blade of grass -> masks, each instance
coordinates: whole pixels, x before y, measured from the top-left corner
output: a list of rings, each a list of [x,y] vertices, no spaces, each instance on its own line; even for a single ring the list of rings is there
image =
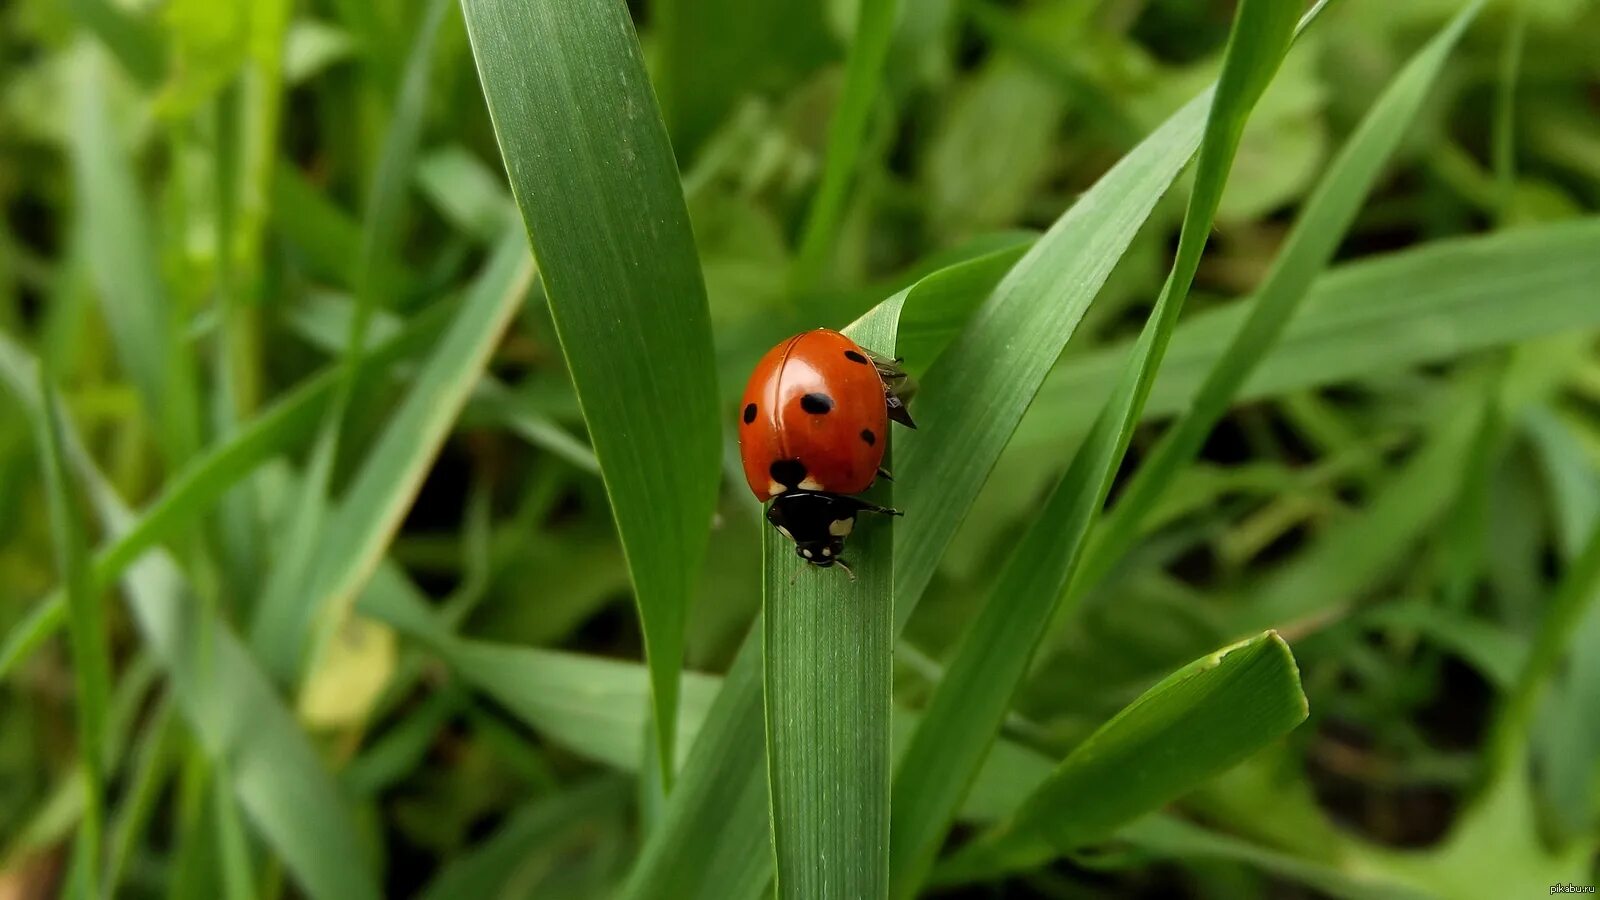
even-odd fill
[[[620,813],[628,797],[627,782],[616,776],[602,777],[525,806],[514,812],[495,834],[468,853],[451,860],[428,885],[421,895],[422,900],[446,900],[500,897],[535,847],[555,840],[602,817]]]
[[[632,580],[653,682],[659,761],[669,786],[686,607],[707,543],[720,475],[721,433],[709,315],[702,277],[671,147],[645,71],[627,7],[616,0],[466,0],[463,7],[482,85],[510,180],[540,267],[549,305],[601,470]]]
[[[1073,581],[1072,591],[1077,594],[1094,587],[1137,540],[1140,526],[1184,466],[1192,460],[1237,393],[1278,340],[1310,290],[1316,275],[1326,266],[1384,166],[1417,113],[1456,42],[1483,5],[1480,1],[1463,10],[1401,71],[1365,117],[1312,194],[1255,298],[1245,319],[1192,398],[1188,408],[1145,459],[1091,539],[1083,563]]]
[[[846,580],[837,572],[797,571],[797,567],[812,568],[795,557],[792,542],[759,518],[754,525],[762,530],[764,703],[771,828],[776,860],[776,891],[778,898],[868,898],[885,896],[888,886],[888,854],[893,620],[892,517],[867,514],[859,518],[848,547],[855,576]],[[861,346],[893,359],[900,311],[915,285],[878,306],[844,331]],[[881,478],[866,498],[881,506],[892,506],[892,484]],[[893,465],[886,450],[884,466]]]
[[[496,343],[524,298],[533,276],[533,266],[522,235],[513,231],[502,238],[440,342],[419,370],[417,378],[350,481],[350,485],[327,520],[325,539],[317,548],[307,583],[308,594],[286,634],[309,637],[308,664],[317,660],[366,579],[378,565],[476,381],[481,376]]]
[[[106,90],[107,70],[100,48],[81,42],[75,49],[71,71],[72,155],[78,202],[78,220],[85,253],[102,312],[111,333],[118,360],[139,393],[147,421],[157,423],[158,441],[168,465],[175,467],[188,459],[200,444],[200,419],[192,359],[182,346],[178,312],[172,308],[163,285],[148,214],[136,181],[133,165],[112,120]]]
[[[386,623],[439,656],[469,685],[491,697],[534,730],[582,756],[626,772],[637,772],[650,761],[642,757],[650,688],[647,670],[641,664],[595,656],[452,637],[444,615],[432,610],[427,599],[392,566],[384,566],[363,595],[357,608],[364,614]],[[1029,749],[1002,740],[980,774],[964,815],[977,820],[991,819],[1015,809],[1051,771],[1050,761]],[[683,714],[680,720],[680,761],[701,751],[700,734],[733,719],[715,709],[734,695],[721,687],[731,682],[740,666],[757,666],[761,645],[750,640],[725,677],[686,672],[683,681]],[[716,886],[745,885],[746,892],[762,890],[771,879],[772,858],[767,830],[742,828],[738,833],[747,853],[714,856],[712,866],[700,872],[702,879]],[[719,828],[740,828],[745,803],[764,821],[768,799],[763,771],[750,778],[724,769],[725,777],[714,781],[728,815],[716,821]],[[895,737],[907,735],[918,720],[915,712],[893,710]],[[685,848],[702,839],[726,847],[731,843],[715,835],[684,838]],[[749,737],[759,758],[762,746],[759,733]],[[707,786],[683,780],[678,791]],[[760,695],[746,701],[759,709]],[[708,746],[718,743],[708,734]]]
[[[62,446],[61,415],[41,368],[40,396],[46,398],[35,424],[59,572],[66,587],[67,620],[74,676],[78,733],[78,767],[82,774],[84,807],[73,855],[80,862],[74,882],[83,897],[99,897],[99,875],[103,827],[105,735],[110,684],[110,651],[105,631],[104,614],[90,569],[85,529],[71,488]]]
[[[583,471],[598,475],[599,467],[590,448],[563,428],[553,419],[492,374],[485,373],[474,389],[462,419],[467,422],[484,421],[506,428],[529,442],[571,463]],[[325,350],[335,351],[339,346],[339,335],[344,334],[351,311],[349,301],[340,301],[326,295],[318,295],[290,314],[291,325],[304,337]],[[371,324],[375,334],[389,340],[404,327],[403,322],[392,315],[379,311]],[[395,373],[399,378],[415,374],[398,368]]]
[[[1600,325],[1600,306],[1587,302],[1589,285],[1600,277],[1600,259],[1582,250],[1600,239],[1600,218],[1593,217],[1482,236],[1444,240],[1342,266],[1322,277],[1270,353],[1235,396],[1235,403],[1356,379],[1566,330]],[[1023,447],[1054,446],[1087,430],[1130,350],[1125,346],[1098,351],[1061,367],[1049,378],[1013,443]],[[1198,313],[1180,327],[1146,406],[1147,417],[1183,412],[1247,316],[1254,300]]]
[[[164,76],[166,65],[166,49],[162,32],[146,18],[107,0],[69,0],[68,7],[76,18],[99,39],[127,72],[144,87],[156,87]]]
[[[1238,7],[1199,155],[1194,188],[1183,225],[1173,269],[1122,376],[1096,424],[1043,509],[1005,565],[986,603],[964,636],[897,771],[893,802],[895,811],[891,858],[894,897],[912,897],[928,873],[957,808],[1008,710],[1010,702],[1069,583],[1091,522],[1101,507],[1139,416],[1201,256],[1246,119],[1290,47],[1296,24],[1295,6],[1266,0],[1245,0]]]
[[[1109,838],[1121,826],[1179,797],[1285,735],[1309,715],[1293,654],[1275,632],[1268,632],[1195,660],[1156,684],[1077,746],[1012,816],[960,850],[936,872],[936,883],[949,885],[1005,871],[1036,867],[1058,854]]]
[[[355,839],[358,831],[329,773],[268,680],[226,624],[214,619],[203,623],[204,611],[188,594],[176,564],[166,552],[154,552],[132,566],[123,579],[135,625],[169,677],[181,712],[211,760],[227,760],[234,790],[254,827],[280,856],[306,892],[315,898],[376,898],[381,895],[369,872],[356,862],[363,858]],[[63,453],[77,474],[108,535],[114,540],[132,526],[134,517],[94,465],[73,429],[63,428]],[[43,415],[37,363],[23,351],[0,342],[0,380],[34,415]]]
[[[312,621],[321,613],[318,577],[330,514],[330,479],[339,455],[341,428],[367,346],[370,321],[382,302],[379,274],[396,254],[401,218],[421,130],[435,40],[450,4],[447,0],[429,0],[412,45],[368,199],[355,272],[355,313],[351,320],[339,378],[300,486],[301,496],[293,508],[284,541],[260,593],[251,632],[252,646],[269,671],[282,682],[291,683],[310,665],[317,648]]]
[[[896,21],[897,0],[862,0],[859,5],[853,39],[850,49],[842,95],[830,123],[823,172],[808,213],[791,274],[791,292],[807,292],[827,264],[834,242],[878,93]]]
[[[902,630],[936,569],[937,563],[1014,429],[1093,298],[1159,199],[1198,146],[1210,91],[1188,103],[1099,180],[1022,257],[921,380],[916,409],[919,431],[901,436],[896,485],[907,517],[896,537],[896,629]]]

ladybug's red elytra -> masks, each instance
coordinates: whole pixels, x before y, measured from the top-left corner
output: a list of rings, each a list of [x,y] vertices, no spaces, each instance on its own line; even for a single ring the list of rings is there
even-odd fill
[[[739,440],[744,471],[750,488],[761,501],[772,501],[766,517],[782,533],[795,542],[797,555],[814,565],[828,567],[837,564],[850,571],[839,555],[860,511],[899,516],[900,512],[851,496],[867,490],[880,472],[891,420],[916,428],[905,407],[912,385],[897,363],[867,351],[840,332],[817,328],[786,339],[766,353],[753,370],[740,405]]]

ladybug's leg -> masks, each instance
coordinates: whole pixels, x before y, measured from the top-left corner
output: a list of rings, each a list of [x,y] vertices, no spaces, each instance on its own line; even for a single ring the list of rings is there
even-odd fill
[[[867,352],[884,386],[885,397],[890,419],[915,430],[916,426],[906,407],[916,393],[917,384],[900,366],[901,358],[889,359],[869,350]]]
[[[904,516],[903,511],[870,503],[856,498],[850,498],[853,504],[858,512],[862,511],[891,516]]]
[[[877,468],[877,476],[889,481],[892,482],[894,481],[892,474],[886,469],[881,466]]]

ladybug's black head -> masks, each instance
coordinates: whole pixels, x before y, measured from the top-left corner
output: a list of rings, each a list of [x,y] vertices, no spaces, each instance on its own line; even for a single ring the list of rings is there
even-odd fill
[[[863,506],[859,501],[831,493],[795,490],[784,493],[773,501],[767,512],[767,518],[780,532],[795,542],[796,555],[816,566],[829,567],[838,562],[844,548],[845,539],[853,528],[857,511]]]

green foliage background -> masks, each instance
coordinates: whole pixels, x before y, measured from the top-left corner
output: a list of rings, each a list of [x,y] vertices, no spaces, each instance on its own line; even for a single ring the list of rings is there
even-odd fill
[[[886,896],[1507,897],[1600,880],[1600,8],[1590,0],[1332,0],[1284,52],[1292,16],[1272,0],[800,0],[429,0],[16,0],[0,9],[0,822],[0,896],[333,897]],[[917,434],[895,434],[893,502],[908,515],[858,532],[859,583],[800,569],[744,487],[729,425],[750,365],[779,338],[821,324],[898,355],[923,382]]]

